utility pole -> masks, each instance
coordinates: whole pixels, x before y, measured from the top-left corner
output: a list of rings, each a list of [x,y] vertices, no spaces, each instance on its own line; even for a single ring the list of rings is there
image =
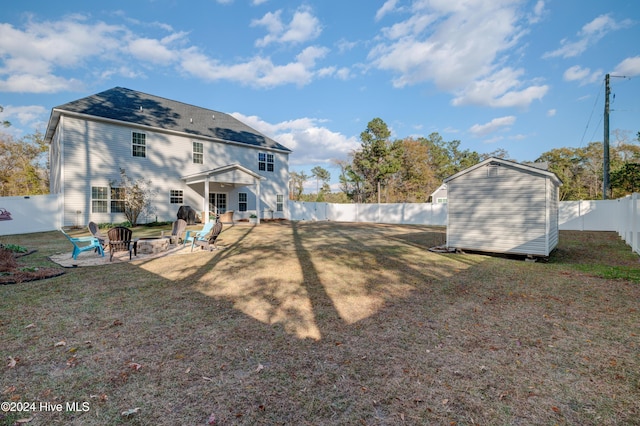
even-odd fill
[[[606,73],[605,80],[605,99],[604,118],[604,122],[603,163],[603,200],[607,199],[610,184],[609,179],[610,175],[609,170],[609,164],[610,160],[609,151],[609,113],[610,79],[610,75]]]

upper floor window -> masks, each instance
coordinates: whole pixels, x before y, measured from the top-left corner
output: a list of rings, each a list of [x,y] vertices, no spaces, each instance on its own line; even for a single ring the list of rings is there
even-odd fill
[[[258,156],[258,169],[261,171],[266,171],[273,172],[274,170],[274,156],[273,154],[265,153],[259,153]]]
[[[203,143],[201,142],[195,142],[194,140],[193,145],[193,163],[196,164],[203,164]]]
[[[146,157],[146,134],[142,133],[134,132],[132,134],[132,152],[134,157]]]

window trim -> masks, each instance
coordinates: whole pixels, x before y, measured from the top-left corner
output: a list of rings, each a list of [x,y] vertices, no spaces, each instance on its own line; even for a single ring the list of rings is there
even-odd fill
[[[171,189],[170,192],[170,204],[184,204],[184,191],[181,189]]]
[[[109,206],[110,210],[109,213],[115,213],[113,214],[121,213],[125,213],[125,188],[117,187],[110,187],[109,196],[110,194],[109,201]],[[118,196],[123,198],[116,198],[114,194]]]
[[[131,136],[132,152],[132,156],[140,158],[146,158],[147,149],[146,140],[146,133],[134,131],[133,130]],[[143,136],[141,138],[135,136],[137,135]]]
[[[91,186],[91,213],[109,213],[109,186]],[[95,207],[97,203],[101,203],[98,205],[103,205],[104,210],[97,211]],[[95,195],[104,195],[104,198],[96,198]],[[97,191],[105,193],[103,194],[98,193]]]
[[[246,192],[239,192],[238,195],[238,211],[243,212],[249,211],[248,210],[248,193]]]
[[[282,194],[276,194],[276,211],[279,212],[283,212],[284,210],[284,195]]]
[[[196,141],[192,141],[192,160],[193,164],[204,164],[204,143],[202,142]],[[199,147],[199,151],[196,150],[196,147]],[[196,161],[199,159],[201,161]]]
[[[258,155],[258,170],[261,171],[274,172],[275,168],[275,157],[273,153],[259,152]]]

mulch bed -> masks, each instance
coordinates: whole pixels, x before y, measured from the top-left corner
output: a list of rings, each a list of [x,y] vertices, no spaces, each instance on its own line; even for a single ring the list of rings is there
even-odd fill
[[[36,252],[36,250],[31,250],[24,253],[17,253],[4,249],[0,248],[0,285],[14,284],[40,280],[55,277],[65,273],[63,269],[59,268],[40,267],[28,268],[20,266],[17,260],[19,258]]]

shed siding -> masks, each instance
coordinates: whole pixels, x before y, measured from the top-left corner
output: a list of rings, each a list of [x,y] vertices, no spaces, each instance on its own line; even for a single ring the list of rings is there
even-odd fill
[[[539,255],[548,256],[547,225],[547,178],[529,171],[505,165],[499,165],[495,176],[490,175],[488,166],[479,167],[448,181],[448,223],[447,236],[448,246],[462,249],[492,252]]]
[[[195,138],[91,120],[85,120],[67,116],[62,119],[58,130],[64,137],[63,146],[65,162],[63,170],[65,186],[64,215],[63,224],[68,225],[78,224],[84,225],[90,220],[98,222],[119,222],[125,220],[124,214],[113,214],[107,213],[91,214],[91,186],[107,186],[120,180],[119,169],[124,169],[129,177],[135,180],[141,178],[151,180],[153,189],[158,192],[153,202],[155,212],[152,217],[140,218],[141,223],[156,220],[174,220],[180,204],[170,204],[170,190],[184,190],[184,203],[191,206],[199,212],[202,208],[202,197],[182,181],[182,176],[205,171],[232,164],[239,164],[268,179],[261,183],[262,203],[275,206],[276,194],[288,195],[288,154],[274,151],[275,172],[258,171],[258,152],[265,152],[261,148]],[[237,209],[238,192],[249,192],[249,211],[256,208],[256,189],[253,185],[244,187],[215,187],[211,186],[210,192],[227,192],[228,209]],[[133,157],[132,152],[132,131],[146,134],[146,157]],[[203,142],[204,164],[193,164],[193,141]]]

